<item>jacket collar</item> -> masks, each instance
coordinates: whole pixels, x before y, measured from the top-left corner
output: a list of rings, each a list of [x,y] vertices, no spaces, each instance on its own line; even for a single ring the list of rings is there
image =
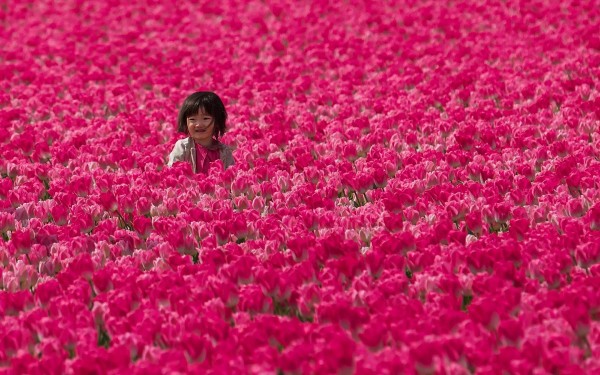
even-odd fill
[[[209,147],[204,147],[210,150],[219,150],[223,149],[224,146],[225,145],[218,141],[216,141]],[[195,148],[195,143],[192,137],[188,137],[186,141],[186,147],[192,149],[190,148]]]

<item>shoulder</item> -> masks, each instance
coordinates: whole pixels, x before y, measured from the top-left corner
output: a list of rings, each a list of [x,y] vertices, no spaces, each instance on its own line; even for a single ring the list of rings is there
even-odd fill
[[[222,152],[226,152],[231,153],[233,150],[234,149],[230,146],[223,143],[221,143],[219,144],[219,148]]]
[[[233,151],[233,149],[231,146],[221,143],[219,146],[220,153],[223,155],[232,155]]]
[[[176,150],[182,150],[189,149],[191,145],[190,143],[190,139],[192,139],[188,137],[186,138],[179,139],[174,145],[173,148],[174,152]]]
[[[175,146],[178,146],[188,148],[193,144],[193,141],[191,137],[187,137],[179,140],[175,143]]]
[[[223,161],[225,168],[226,168],[234,164],[233,152],[233,148],[225,144],[221,143],[219,146],[221,159]]]
[[[171,152],[169,156],[169,167],[175,161],[187,160],[188,151],[190,147],[189,141],[189,137],[185,138],[179,140],[175,143]]]

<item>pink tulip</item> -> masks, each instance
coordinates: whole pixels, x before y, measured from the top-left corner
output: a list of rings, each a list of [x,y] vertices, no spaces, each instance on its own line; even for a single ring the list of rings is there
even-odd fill
[[[265,295],[260,287],[252,287],[248,286],[240,289],[240,299],[238,305],[240,310],[252,313],[260,313],[272,310],[271,309],[271,302]]]
[[[116,199],[114,195],[110,192],[104,192],[100,194],[99,198],[99,202],[103,207],[106,211],[113,212],[118,208],[117,200]]]
[[[376,1],[359,8],[322,1],[291,8],[275,1],[264,7],[239,7],[225,2],[198,6],[209,26],[203,31],[220,53],[200,48],[193,32],[183,44],[175,24],[191,30],[194,17],[159,2],[140,11],[128,5],[74,9],[29,7],[16,3],[8,9],[13,39],[4,42],[0,102],[0,287],[1,365],[7,373],[323,373],[395,374],[400,373],[598,373],[598,333],[595,286],[600,269],[596,243],[600,226],[598,139],[599,93],[594,81],[598,42],[593,22],[598,13],[585,2],[524,4],[514,15],[495,2],[455,5],[429,1],[401,5]],[[167,155],[184,135],[175,131],[176,112],[188,93],[218,87],[230,115],[221,141],[234,149],[235,165],[226,169],[216,161],[209,175],[194,174],[188,161],[166,166]],[[76,14],[88,14],[83,25]]]
[[[580,266],[587,269],[594,264],[600,263],[600,244],[595,241],[579,245],[575,251],[575,258]]]
[[[6,292],[2,292],[0,295],[0,300],[3,301],[2,307],[4,315],[16,315],[20,312],[28,310],[33,306],[33,302],[31,293],[27,290],[19,291],[18,290],[10,293]]]
[[[0,232],[4,234],[9,231],[14,231],[15,229],[15,219],[14,214],[4,213],[6,212],[1,212],[0,215]]]
[[[11,241],[13,245],[17,251],[17,253],[27,254],[31,247],[34,235],[30,230],[17,230],[12,233],[11,237]]]
[[[590,228],[597,231],[600,230],[600,204],[595,204],[590,210],[588,214],[589,216],[590,224]]]

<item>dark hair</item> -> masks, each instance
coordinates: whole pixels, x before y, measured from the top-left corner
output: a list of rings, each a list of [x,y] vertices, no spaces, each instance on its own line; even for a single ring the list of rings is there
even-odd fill
[[[214,134],[217,139],[225,133],[226,127],[227,113],[223,103],[219,96],[212,92],[199,91],[188,96],[184,101],[180,109],[178,117],[178,132],[188,134],[187,122],[187,118],[196,114],[202,109],[208,114],[214,118],[214,125],[215,127]]]

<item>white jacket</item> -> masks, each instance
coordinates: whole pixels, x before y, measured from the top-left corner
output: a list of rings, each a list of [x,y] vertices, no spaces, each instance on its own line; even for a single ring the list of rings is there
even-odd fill
[[[192,170],[196,173],[196,156],[195,143],[191,137],[187,137],[176,142],[173,149],[169,155],[168,166],[171,167],[175,161],[186,161],[192,163]],[[220,157],[225,169],[234,164],[234,161],[231,148],[220,142],[212,147],[219,149]]]

